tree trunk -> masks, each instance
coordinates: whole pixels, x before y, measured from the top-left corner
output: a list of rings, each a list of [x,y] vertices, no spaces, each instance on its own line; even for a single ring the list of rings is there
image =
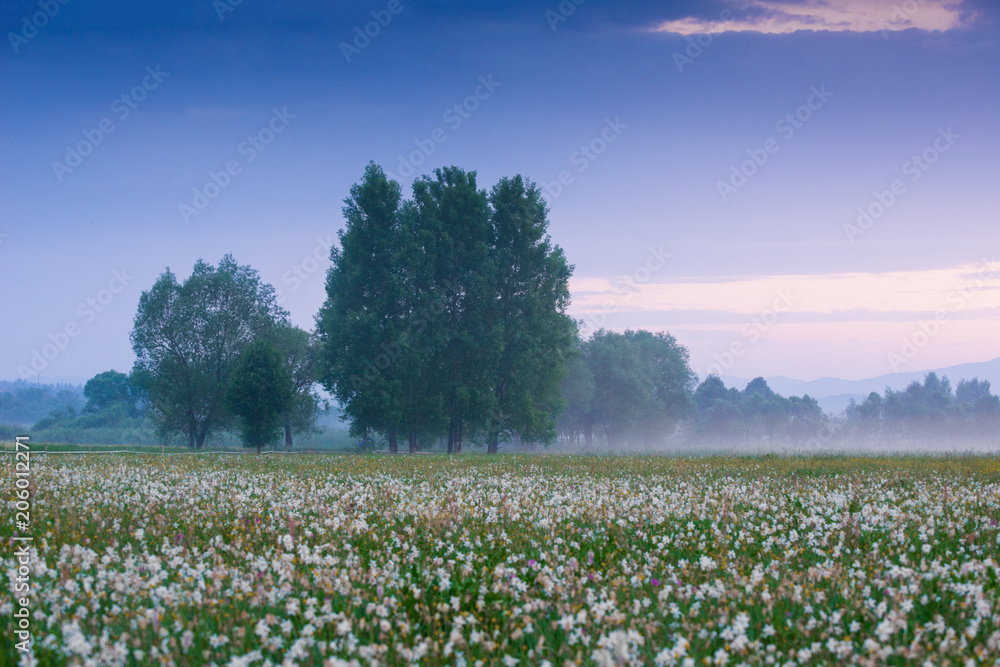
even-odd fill
[[[462,449],[462,422],[460,418],[457,423],[457,431],[454,451],[456,453],[460,453]]]
[[[394,429],[390,429],[388,432],[388,438],[389,450],[390,454],[398,454],[398,446],[397,431]]]
[[[591,449],[593,445],[593,436],[592,427],[588,424],[583,429],[585,441],[585,446],[587,449]]]
[[[447,440],[447,453],[451,455],[454,451],[455,437],[455,422],[453,416],[449,424],[449,428]]]
[[[491,440],[488,445],[487,454],[498,454],[498,437],[494,436]]]
[[[409,433],[409,453],[412,454],[416,453],[417,449],[417,435],[415,430],[411,430]]]
[[[286,423],[284,426],[285,436],[285,446],[287,450],[291,450],[293,445],[292,429],[290,423]]]
[[[259,441],[256,446],[256,451],[258,455],[261,455],[262,451],[262,445]]]

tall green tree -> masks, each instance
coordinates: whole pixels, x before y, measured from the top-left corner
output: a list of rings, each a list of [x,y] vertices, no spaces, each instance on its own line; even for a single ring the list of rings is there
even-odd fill
[[[300,328],[285,324],[276,327],[272,341],[292,379],[293,399],[280,417],[285,437],[285,445],[289,450],[293,445],[293,434],[306,434],[314,431],[318,417],[327,409],[326,403],[315,390],[318,381],[320,352],[318,339]]]
[[[425,340],[433,351],[437,369],[432,393],[441,396],[447,420],[447,448],[449,453],[461,451],[464,433],[486,423],[492,407],[490,370],[495,367],[500,353],[494,325],[487,320],[487,300],[495,298],[494,259],[491,255],[492,235],[488,194],[477,187],[476,172],[466,172],[456,166],[435,170],[435,177],[424,176],[413,183],[414,215],[422,236],[426,279],[422,300],[441,312],[429,320]]]
[[[402,339],[409,317],[404,305],[404,267],[399,260],[402,195],[399,184],[388,179],[380,167],[369,163],[361,183],[353,186],[343,208],[346,225],[339,233],[339,246],[331,249],[331,267],[328,271],[326,285],[327,298],[317,317],[317,328],[323,351],[322,383],[336,398],[351,422],[352,434],[366,437],[372,432],[382,432],[388,437],[390,449],[396,452],[398,432],[403,421],[400,354]]]
[[[693,435],[700,439],[706,439],[720,444],[737,438],[745,439],[744,417],[740,406],[741,395],[738,389],[726,388],[720,377],[714,374],[709,376],[695,389],[694,400],[696,414],[692,416],[691,430]]]
[[[140,391],[160,432],[183,434],[192,448],[200,448],[211,434],[232,425],[232,417],[225,400],[228,384],[237,358],[255,340],[267,338],[276,325],[287,321],[287,312],[278,307],[273,287],[261,281],[257,272],[248,266],[240,265],[228,253],[216,267],[199,260],[189,278],[181,283],[168,268],[148,291],[141,294],[131,338],[136,360],[132,374],[132,382]]]
[[[234,366],[225,396],[228,409],[237,417],[237,425],[245,446],[255,448],[259,455],[263,446],[278,439],[282,431],[282,417],[295,403],[295,393],[293,379],[282,356],[272,343],[266,340],[260,340],[251,344],[240,356]]]
[[[490,192],[490,273],[482,278],[489,290],[480,308],[489,349],[479,357],[486,362],[488,388],[487,439],[488,452],[496,453],[500,439],[518,437],[523,440],[548,442],[556,437],[556,417],[563,407],[559,389],[566,361],[576,339],[576,325],[565,312],[570,300],[568,283],[572,270],[560,248],[552,244],[547,232],[548,223],[546,206],[538,187],[519,176],[502,179]]]

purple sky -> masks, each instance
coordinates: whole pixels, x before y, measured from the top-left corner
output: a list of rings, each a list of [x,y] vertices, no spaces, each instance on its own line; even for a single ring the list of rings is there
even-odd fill
[[[167,267],[185,277],[198,257],[214,263],[229,251],[279,289],[295,323],[309,328],[322,301],[327,249],[342,224],[341,202],[371,159],[404,181],[449,163],[477,171],[485,188],[504,175],[522,173],[546,188],[553,236],[575,266],[572,313],[593,327],[667,329],[690,349],[694,370],[740,376],[865,377],[1000,357],[1000,239],[997,230],[1000,89],[997,10],[986,0],[872,0],[688,2],[376,2],[267,4],[249,0],[40,4],[18,0],[3,5],[0,56],[2,151],[0,155],[0,311],[7,315],[0,351],[0,379],[16,379],[24,369],[43,381],[81,381],[108,368],[129,371],[132,357],[128,336],[140,293]]]

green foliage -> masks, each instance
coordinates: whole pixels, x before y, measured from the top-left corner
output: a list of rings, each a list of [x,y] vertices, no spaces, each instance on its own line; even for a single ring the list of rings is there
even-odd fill
[[[33,438],[46,441],[84,444],[108,442],[136,444],[153,444],[158,442],[152,425],[140,409],[132,386],[127,375],[114,371],[107,371],[90,379],[83,390],[88,402],[80,412],[72,405],[54,409],[48,415],[35,423],[30,433]]]
[[[687,350],[669,334],[630,330],[618,333],[600,329],[580,345],[580,362],[571,362],[563,391],[568,409],[561,422],[562,431],[573,441],[582,434],[588,447],[593,446],[596,435],[603,437],[609,446],[653,447],[674,432],[681,419],[689,412],[694,375],[689,366]]]
[[[226,408],[225,395],[236,360],[252,341],[267,338],[277,324],[285,322],[288,314],[277,306],[274,288],[262,282],[252,267],[238,265],[231,255],[226,255],[215,268],[199,259],[190,278],[180,284],[169,269],[163,273],[150,290],[142,292],[131,338],[136,358],[131,381],[139,391],[161,434],[183,434],[191,447],[202,447],[208,435],[231,426],[233,417]]]
[[[949,379],[932,372],[926,374],[923,382],[913,381],[902,391],[887,389],[882,397],[873,391],[861,405],[852,400],[845,412],[845,418],[849,435],[874,443],[901,442],[943,437],[954,438],[976,438],[995,434],[1000,426],[1000,398],[992,394],[989,381],[971,380],[961,380],[953,393]]]
[[[776,394],[761,376],[750,381],[742,392],[734,388],[726,388],[718,376],[710,375],[697,388],[694,395],[695,413],[691,416],[690,429],[692,437],[697,440],[726,444],[742,441],[745,445],[752,442],[770,445],[802,443],[816,437],[827,421],[817,401],[808,395],[788,398]]]
[[[288,408],[281,414],[281,421],[285,436],[286,448],[291,448],[293,443],[293,434],[305,435],[317,432],[316,426],[318,417],[328,409],[328,404],[314,391],[318,380],[320,349],[318,339],[302,329],[286,324],[278,325],[272,335],[273,343],[291,377],[293,397]]]
[[[136,397],[135,391],[128,376],[118,371],[110,370],[99,374],[88,380],[84,388],[84,394],[87,399],[87,404],[83,410],[88,413],[96,413],[119,408],[132,417],[137,413]]]
[[[327,299],[316,321],[323,348],[322,382],[337,398],[356,435],[366,438],[380,433],[387,440],[390,451],[396,451],[399,437],[407,437],[412,451],[422,440],[446,437],[449,451],[460,451],[464,438],[486,443],[495,452],[500,439],[516,437],[544,442],[554,437],[563,362],[572,342],[573,323],[567,316],[569,267],[562,253],[547,237],[546,209],[537,188],[520,177],[502,180],[489,194],[477,187],[476,174],[449,166],[414,182],[412,201],[403,201],[400,187],[372,163],[345,203],[346,226],[330,256],[333,263],[327,277]]]
[[[238,427],[245,445],[255,448],[259,454],[263,446],[278,440],[282,431],[282,416],[293,407],[296,398],[293,379],[282,356],[272,343],[265,341],[258,341],[251,344],[236,361],[226,393],[226,406],[238,419]]]
[[[489,407],[486,428],[490,451],[496,452],[499,440],[517,437],[529,441],[551,442],[556,436],[556,416],[563,408],[559,384],[565,372],[565,359],[576,339],[575,323],[565,313],[570,301],[568,282],[572,270],[560,248],[552,244],[547,234],[547,211],[539,189],[519,176],[501,179],[490,194],[491,222],[489,289],[483,303],[483,317],[489,326],[485,334],[490,344],[486,364]]]

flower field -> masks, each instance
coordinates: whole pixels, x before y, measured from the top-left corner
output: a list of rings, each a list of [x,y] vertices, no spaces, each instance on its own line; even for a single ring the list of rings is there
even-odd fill
[[[617,665],[996,664],[1000,658],[1000,461],[996,458],[695,458],[524,456],[171,456],[113,455],[33,458],[30,597],[34,658],[15,649],[13,508],[0,530],[4,545],[0,607],[3,664],[90,665],[598,664]]]

